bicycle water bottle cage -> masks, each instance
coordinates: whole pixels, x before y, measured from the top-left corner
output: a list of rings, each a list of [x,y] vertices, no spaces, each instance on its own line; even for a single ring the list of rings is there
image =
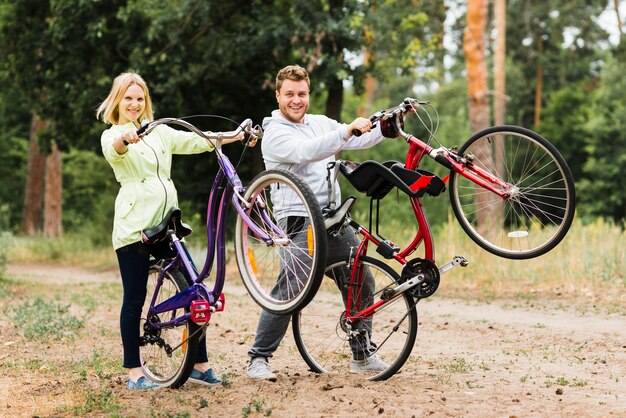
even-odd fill
[[[432,173],[424,170],[411,170],[405,169],[401,163],[396,161],[389,161],[382,163],[369,160],[361,163],[355,163],[348,161],[342,161],[340,167],[340,171],[357,190],[366,194],[366,196],[379,200],[386,196],[393,187],[396,187],[411,197],[422,197],[425,192],[435,196],[441,193],[446,186],[441,179]]]
[[[181,221],[181,211],[179,208],[173,207],[167,213],[161,223],[154,227],[142,231],[142,242],[148,244],[152,244],[163,240],[168,237],[168,230],[173,230],[179,239],[191,234],[192,230],[190,226]]]

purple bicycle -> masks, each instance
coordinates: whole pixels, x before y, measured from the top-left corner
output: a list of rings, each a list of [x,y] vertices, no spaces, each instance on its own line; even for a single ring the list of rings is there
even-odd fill
[[[248,187],[244,188],[235,167],[221,151],[222,140],[244,132],[247,138],[262,138],[262,129],[247,119],[234,131],[227,133],[205,133],[183,119],[166,118],[153,121],[137,130],[139,135],[146,135],[160,124],[172,124],[181,126],[210,141],[214,146],[219,165],[207,205],[207,253],[203,268],[199,272],[182,239],[193,231],[182,221],[180,208],[171,208],[160,224],[142,233],[144,243],[168,242],[177,255],[172,259],[156,260],[150,268],[147,293],[142,314],[140,352],[142,368],[146,376],[162,386],[177,388],[185,383],[194,366],[199,339],[205,333],[212,313],[224,310],[225,300],[222,292],[225,282],[226,261],[225,248],[225,225],[230,201],[238,215],[234,240],[238,267],[244,284],[253,300],[263,308],[276,314],[288,314],[303,308],[313,297],[320,285],[324,270],[326,254],[326,233],[320,207],[311,190],[300,178],[289,172],[281,170],[268,170],[257,175]],[[301,211],[298,216],[307,218],[305,235],[301,224],[296,234],[292,230],[283,209],[285,202]],[[215,260],[216,264],[215,282],[212,289],[203,282],[210,274]]]

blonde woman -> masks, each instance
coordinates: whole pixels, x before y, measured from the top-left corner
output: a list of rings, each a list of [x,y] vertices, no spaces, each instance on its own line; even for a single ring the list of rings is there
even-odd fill
[[[157,386],[142,373],[139,351],[140,329],[140,318],[146,294],[150,254],[158,259],[172,257],[173,253],[167,245],[145,245],[141,239],[141,231],[159,224],[169,209],[178,205],[177,193],[170,174],[173,154],[195,154],[214,150],[208,141],[191,132],[180,131],[164,125],[159,126],[147,136],[140,138],[136,132],[142,121],[153,121],[153,108],[147,85],[140,75],[132,72],[125,72],[116,77],[108,96],[99,106],[96,116],[112,126],[101,135],[101,144],[103,155],[112,167],[116,178],[121,186],[115,202],[115,212],[112,236],[113,246],[117,255],[123,287],[123,299],[120,316],[120,327],[124,354],[123,367],[128,369],[128,389],[151,389]],[[208,385],[222,382],[208,365],[205,338],[201,338],[195,366],[188,381]],[[237,137],[223,142],[228,143],[243,140],[243,134]],[[255,142],[250,142],[248,146],[254,146]]]

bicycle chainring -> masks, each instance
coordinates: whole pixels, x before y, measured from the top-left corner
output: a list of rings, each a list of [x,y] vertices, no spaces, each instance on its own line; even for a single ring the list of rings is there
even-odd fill
[[[408,292],[416,298],[421,299],[429,297],[435,293],[440,283],[440,274],[438,268],[432,261],[424,259],[416,258],[417,259],[410,260],[404,267],[401,274],[401,281],[402,283],[419,274],[424,275],[424,281],[411,289]]]

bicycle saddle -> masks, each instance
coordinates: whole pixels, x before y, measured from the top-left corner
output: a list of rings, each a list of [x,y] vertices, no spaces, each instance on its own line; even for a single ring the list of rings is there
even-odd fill
[[[356,196],[348,196],[341,204],[339,207],[333,210],[327,210],[324,214],[324,221],[326,230],[330,232],[338,227],[342,224],[345,217],[355,204],[356,200]]]
[[[369,160],[361,163],[355,163],[348,161],[342,161],[339,168],[342,173],[357,190],[375,199],[382,199],[394,187],[396,187],[405,193],[412,197],[422,197],[425,192],[436,197],[446,187],[441,179],[432,173],[424,170],[411,170],[405,169],[401,163],[396,161],[389,161],[382,163]]]
[[[172,207],[167,213],[161,223],[154,227],[142,231],[142,243],[151,244],[162,240],[167,237],[168,230],[173,229],[179,239],[180,239],[193,233],[191,227],[181,221],[181,210],[176,207]]]

